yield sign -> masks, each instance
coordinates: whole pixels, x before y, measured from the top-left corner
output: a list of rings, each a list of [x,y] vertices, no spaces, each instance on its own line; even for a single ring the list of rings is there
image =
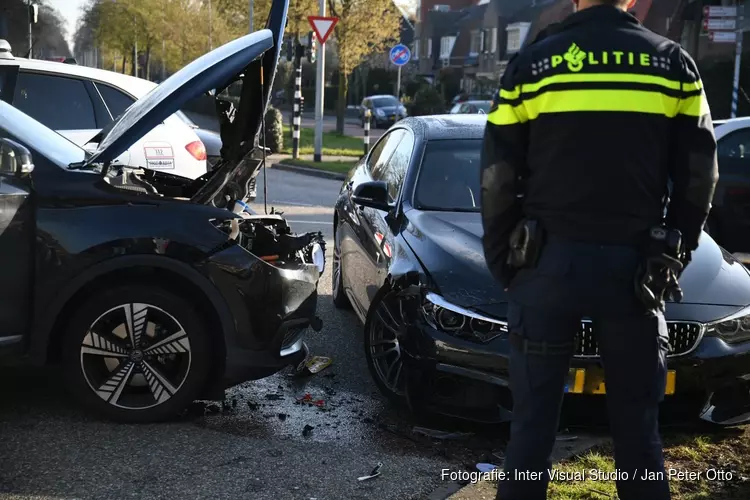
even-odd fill
[[[332,32],[335,25],[338,21],[338,17],[308,16],[308,20],[320,44],[324,44]]]

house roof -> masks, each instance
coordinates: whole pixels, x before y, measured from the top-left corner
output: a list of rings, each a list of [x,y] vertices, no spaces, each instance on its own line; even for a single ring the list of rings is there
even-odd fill
[[[440,11],[429,11],[427,14],[428,24],[431,28],[431,32],[430,37],[439,37],[457,34],[460,31],[459,22],[465,14],[463,11],[450,11],[446,12]]]

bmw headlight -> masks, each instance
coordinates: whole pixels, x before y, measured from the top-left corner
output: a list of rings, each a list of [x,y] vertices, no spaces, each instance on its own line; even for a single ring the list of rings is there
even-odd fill
[[[488,317],[450,303],[440,296],[433,293],[427,293],[424,298],[422,306],[422,315],[429,325],[438,330],[463,339],[479,343],[486,343],[508,332],[507,323],[493,318]]]
[[[738,312],[733,315],[718,321],[711,323],[707,325],[706,333],[717,336],[721,338],[728,343],[740,343],[750,340],[750,306]]]

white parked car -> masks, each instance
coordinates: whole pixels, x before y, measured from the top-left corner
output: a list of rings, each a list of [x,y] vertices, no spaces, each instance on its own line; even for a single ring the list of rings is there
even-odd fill
[[[57,62],[14,58],[6,52],[0,60],[0,98],[87,150],[93,151],[96,147],[96,136],[136,100],[144,96],[156,86],[153,82],[110,71]],[[163,120],[113,162],[162,171],[192,179],[196,179],[207,172],[206,149],[198,136],[185,119],[180,111]]]

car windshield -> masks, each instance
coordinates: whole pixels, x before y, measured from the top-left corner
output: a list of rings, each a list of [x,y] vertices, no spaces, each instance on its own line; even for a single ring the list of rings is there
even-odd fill
[[[478,102],[474,102],[473,104],[480,110],[486,114],[490,112],[489,111],[491,107],[491,102],[489,101],[482,101]]]
[[[400,105],[399,101],[394,97],[380,97],[376,98],[372,98],[372,102],[374,107],[378,108],[383,107],[391,107]]]
[[[480,169],[481,139],[444,140],[428,141],[418,176],[415,194],[415,206],[422,210],[471,212],[478,212],[480,199]]]
[[[88,154],[77,145],[61,135],[45,126],[19,110],[4,102],[0,101],[0,136],[9,135],[30,149],[40,154],[60,167],[65,168],[72,164],[84,161]]]

